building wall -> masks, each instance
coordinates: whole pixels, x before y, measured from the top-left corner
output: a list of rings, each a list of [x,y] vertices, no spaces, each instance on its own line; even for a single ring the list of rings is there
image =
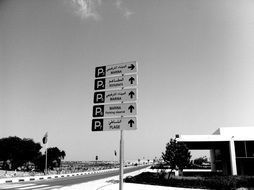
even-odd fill
[[[188,148],[195,150],[210,150],[212,171],[223,170],[223,174],[228,175],[254,175],[254,127],[226,127],[217,129],[212,135],[180,135],[177,141],[183,142],[187,144]]]

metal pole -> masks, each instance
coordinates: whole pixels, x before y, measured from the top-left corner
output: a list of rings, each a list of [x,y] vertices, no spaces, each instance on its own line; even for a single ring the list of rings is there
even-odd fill
[[[121,130],[120,133],[120,169],[119,184],[119,190],[123,190],[123,170],[124,154],[124,145],[123,134],[123,130]]]
[[[45,173],[47,176],[47,144],[46,142],[46,147],[45,158],[46,156],[45,161]]]
[[[113,164],[113,168],[116,168],[116,159],[115,156],[116,158],[115,152],[114,150],[114,155]]]

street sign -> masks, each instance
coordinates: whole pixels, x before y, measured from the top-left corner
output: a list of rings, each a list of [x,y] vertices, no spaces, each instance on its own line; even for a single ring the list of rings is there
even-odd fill
[[[136,117],[123,117],[119,118],[111,118],[97,119],[93,119],[92,122],[92,131],[111,131],[128,130],[136,130],[137,128],[137,124]]]
[[[95,84],[94,89],[97,90],[111,89],[120,88],[129,87],[133,87],[137,85],[137,78],[136,74],[132,74],[134,75],[128,75],[115,77],[103,78],[95,79]]]
[[[137,98],[136,92],[137,80],[137,74],[133,74],[137,72],[137,65],[136,61],[132,61],[134,62],[129,62],[97,67],[95,69],[95,77],[94,90],[96,91],[94,94],[93,118],[92,121],[92,131],[120,131],[120,143],[119,172],[120,170],[119,179],[119,189],[122,190],[123,182],[123,162],[124,158],[123,151],[124,153],[123,138],[123,130],[133,130],[137,129],[137,122],[136,117],[122,117],[125,116],[136,115],[137,111],[137,107],[135,102]],[[122,103],[126,101],[130,103]],[[111,104],[117,102],[119,104]]]
[[[93,117],[108,117],[125,116],[136,115],[137,111],[136,103],[124,103],[120,104],[115,104],[97,105],[93,106]]]
[[[131,73],[135,73],[137,72],[137,68],[136,61],[131,61],[133,62],[128,62],[116,64],[104,66],[96,67],[95,70],[95,76],[96,78],[101,77],[105,77],[117,75],[121,75]]]
[[[136,89],[125,89],[123,90],[102,91],[98,91],[94,93],[94,102],[95,104],[102,103],[108,103],[123,102],[136,101],[137,97],[137,94]]]

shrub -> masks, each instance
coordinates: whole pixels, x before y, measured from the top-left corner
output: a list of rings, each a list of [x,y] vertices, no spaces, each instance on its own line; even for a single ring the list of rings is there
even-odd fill
[[[129,177],[125,179],[125,182],[136,183],[167,186],[177,187],[194,188],[203,188],[214,189],[223,190],[234,189],[242,187],[249,188],[254,188],[254,176],[224,176],[202,177],[172,177],[168,179],[164,177],[164,173],[159,174],[147,172],[145,172],[133,177]]]

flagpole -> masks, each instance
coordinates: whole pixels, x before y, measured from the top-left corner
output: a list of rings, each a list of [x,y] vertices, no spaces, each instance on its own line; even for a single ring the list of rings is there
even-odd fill
[[[116,168],[116,164],[117,154],[116,150],[114,150],[114,164],[113,162],[114,168]]]
[[[113,164],[113,169],[115,169],[115,151],[114,151]]]
[[[46,176],[48,172],[47,171],[47,141],[45,145],[46,148],[45,153],[45,158],[46,156],[45,161],[45,174]]]

